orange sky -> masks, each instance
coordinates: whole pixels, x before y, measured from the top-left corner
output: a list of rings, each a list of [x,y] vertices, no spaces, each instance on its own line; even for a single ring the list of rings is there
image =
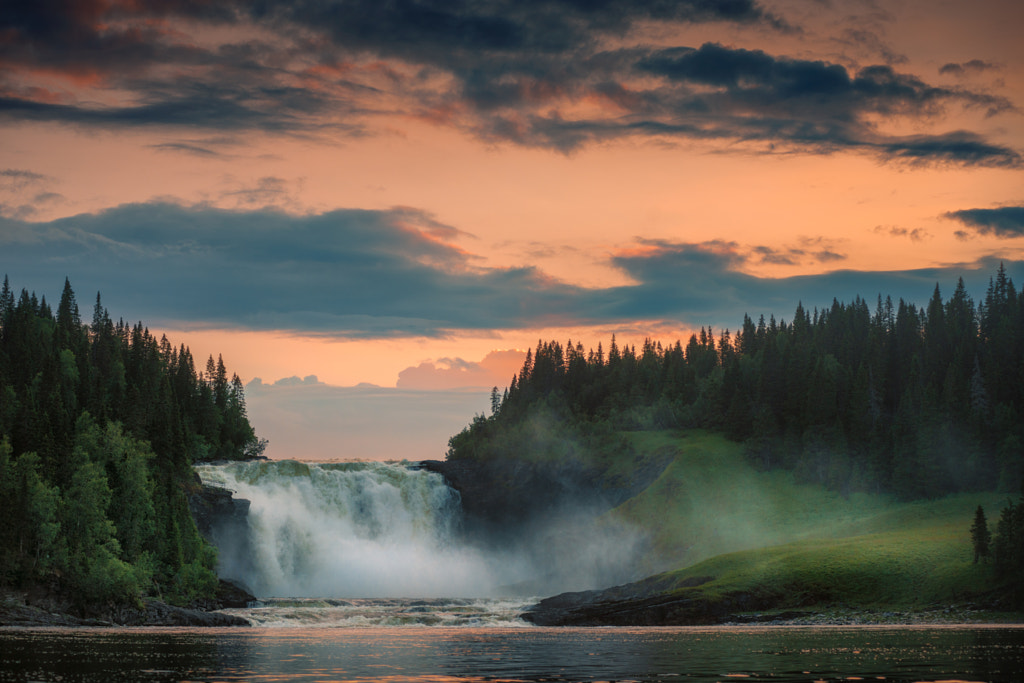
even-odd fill
[[[345,0],[329,18],[310,4],[271,3],[277,12],[257,17],[246,5],[218,1],[219,15],[171,1],[153,9],[119,3],[59,4],[0,19],[0,259],[13,284],[56,297],[67,275],[88,312],[97,289],[114,317],[142,320],[202,356],[219,353],[245,381],[314,376],[327,385],[397,387],[403,371],[423,388],[449,389],[463,376],[480,386],[507,382],[518,362],[491,352],[532,347],[540,339],[640,342],[646,334],[669,342],[704,324],[737,327],[744,313],[790,317],[798,299],[825,306],[833,297],[926,296],[936,281],[947,291],[963,275],[977,297],[999,259],[1019,278],[1023,261],[1024,50],[1017,35],[1024,20],[1020,2],[735,2],[731,16],[683,0],[667,15],[646,1],[582,10],[556,0],[452,6],[428,1],[367,15],[362,0]]]

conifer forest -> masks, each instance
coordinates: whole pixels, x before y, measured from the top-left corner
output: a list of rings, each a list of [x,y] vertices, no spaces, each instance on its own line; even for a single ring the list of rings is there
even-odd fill
[[[55,312],[47,301],[24,290],[16,297],[6,277],[0,297],[0,496],[4,511],[0,534],[0,585],[44,585],[73,597],[80,605],[131,604],[143,596],[153,596],[182,605],[212,595],[216,587],[216,550],[200,536],[189,512],[187,497],[198,485],[191,466],[197,460],[245,458],[260,454],[265,446],[247,420],[242,384],[237,375],[229,378],[223,360],[210,357],[199,371],[187,346],[174,347],[166,337],[156,339],[142,323],[113,322],[98,293],[90,322],[83,321],[73,289],[67,279]]]

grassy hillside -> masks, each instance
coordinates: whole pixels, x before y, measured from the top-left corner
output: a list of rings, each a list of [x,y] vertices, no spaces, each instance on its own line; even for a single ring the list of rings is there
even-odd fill
[[[652,535],[651,571],[670,569],[657,583],[683,595],[692,591],[710,599],[740,592],[771,594],[790,607],[844,604],[857,607],[910,607],[963,599],[984,591],[990,567],[975,564],[968,532],[976,506],[984,505],[992,527],[1007,496],[995,494],[960,494],[932,501],[901,502],[884,495],[855,494],[847,497],[814,484],[798,482],[789,471],[758,472],[745,459],[741,445],[708,432],[640,432],[630,436],[638,453],[672,453],[674,460],[658,479],[644,491],[615,511]]]

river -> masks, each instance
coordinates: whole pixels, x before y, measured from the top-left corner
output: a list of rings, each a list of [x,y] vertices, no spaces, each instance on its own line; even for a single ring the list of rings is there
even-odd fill
[[[853,680],[1024,682],[1024,627],[970,626],[753,627],[543,628],[529,625],[518,617],[530,597],[449,599],[445,595],[504,595],[507,587],[537,575],[572,578],[581,588],[610,585],[585,572],[593,563],[588,543],[604,558],[616,544],[592,535],[572,547],[578,563],[558,566],[519,561],[521,553],[485,552],[462,542],[458,533],[459,500],[439,476],[397,464],[359,463],[312,464],[283,461],[197,467],[205,482],[226,486],[251,502],[246,532],[224,532],[220,538],[221,571],[255,588],[257,596],[291,595],[228,611],[248,618],[254,628],[162,628],[0,629],[0,681],[264,681],[268,682],[461,681],[849,681]],[[417,600],[381,596],[420,595]]]
[[[1024,680],[1024,628],[988,626],[868,627],[783,627],[544,628],[525,626],[377,626],[357,626],[222,628],[0,629],[0,681],[272,681],[276,682],[463,681],[755,681],[790,682],[874,680],[895,681],[972,681],[1015,682]]]

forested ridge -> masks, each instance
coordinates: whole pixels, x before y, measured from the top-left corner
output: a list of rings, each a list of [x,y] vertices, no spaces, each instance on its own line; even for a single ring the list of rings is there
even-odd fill
[[[191,466],[196,460],[216,458],[236,459],[260,454],[266,443],[258,439],[247,419],[242,385],[237,375],[229,379],[222,359],[208,358],[204,371],[197,372],[190,349],[154,337],[143,324],[114,323],[97,294],[90,324],[83,323],[73,289],[67,279],[55,313],[45,299],[23,289],[16,299],[6,277],[0,295],[0,497],[4,511],[0,534],[0,586],[44,585],[72,597],[82,607],[133,602],[148,594],[179,605],[212,595],[216,585],[216,550],[199,536],[186,499],[196,484]]]
[[[583,456],[595,435],[627,430],[699,427],[719,431],[746,444],[750,455],[761,467],[794,469],[802,478],[838,489],[884,491],[912,500],[965,490],[1019,491],[1024,475],[1024,298],[1000,265],[984,297],[976,306],[960,279],[946,300],[938,284],[926,306],[879,296],[873,310],[862,298],[811,312],[798,303],[792,321],[745,317],[735,333],[704,328],[683,344],[645,341],[640,349],[615,343],[587,350],[580,343],[538,342],[503,395],[493,391],[491,416],[478,415],[468,427],[450,440],[448,458]]]
[[[879,296],[873,309],[861,298],[810,312],[798,303],[792,321],[744,317],[738,331],[702,329],[684,344],[645,340],[640,349],[615,343],[587,350],[579,343],[538,342],[504,393],[492,389],[491,415],[480,415],[449,441],[448,460],[549,462],[571,460],[605,471],[612,457],[632,459],[624,431],[698,428],[719,432],[744,445],[746,455],[757,468],[792,470],[796,479],[846,493],[862,490],[910,501],[963,492],[1001,492],[1022,497],[1016,505],[1008,497],[991,537],[981,508],[973,529],[976,558],[993,561],[993,576],[1011,605],[1024,606],[1024,298],[1000,265],[978,305],[970,297],[961,278],[945,300],[938,284],[926,306]]]

